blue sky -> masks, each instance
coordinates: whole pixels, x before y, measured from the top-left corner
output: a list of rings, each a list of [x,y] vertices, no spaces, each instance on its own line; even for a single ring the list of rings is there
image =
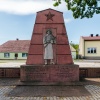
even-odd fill
[[[16,40],[14,39],[19,38],[21,40],[27,40],[31,39],[32,32],[35,20],[36,14],[36,12],[42,10],[50,8],[52,8],[59,11],[63,12],[66,28],[69,40],[69,42],[78,43],[79,43],[80,36],[89,36],[91,34],[95,34],[93,35],[99,34],[100,36],[100,14],[96,15],[94,15],[94,17],[90,19],[84,18],[86,19],[74,19],[71,12],[69,11],[67,11],[65,3],[63,3],[58,7],[53,7],[53,1],[51,0],[0,0],[0,45],[9,40]]]

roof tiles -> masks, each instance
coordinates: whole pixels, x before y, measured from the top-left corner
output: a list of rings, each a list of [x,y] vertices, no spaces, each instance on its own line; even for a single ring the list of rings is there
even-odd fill
[[[100,40],[100,36],[92,36],[94,37],[89,36],[87,37],[81,37],[85,40]]]
[[[0,46],[0,52],[28,52],[29,47],[30,43],[30,40],[12,40],[8,41]]]

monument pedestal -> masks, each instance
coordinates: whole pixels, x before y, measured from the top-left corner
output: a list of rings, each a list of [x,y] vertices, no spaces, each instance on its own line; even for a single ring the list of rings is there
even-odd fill
[[[42,82],[66,82],[79,81],[79,66],[74,64],[72,65],[22,65],[21,68],[21,75],[20,80],[23,81],[27,81]]]

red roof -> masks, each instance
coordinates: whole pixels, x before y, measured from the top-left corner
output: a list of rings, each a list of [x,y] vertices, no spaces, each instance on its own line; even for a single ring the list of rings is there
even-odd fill
[[[0,46],[0,52],[26,52],[27,53],[29,48],[30,42],[30,40],[11,40],[9,41],[8,41]]]
[[[81,37],[85,40],[100,40],[100,36],[92,36],[94,37],[89,36],[87,37]]]

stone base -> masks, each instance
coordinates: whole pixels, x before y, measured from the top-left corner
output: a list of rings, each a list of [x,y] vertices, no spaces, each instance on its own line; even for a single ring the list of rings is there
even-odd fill
[[[40,82],[66,82],[79,81],[79,65],[74,65],[74,64],[72,65],[21,65],[20,78],[20,80],[25,82],[29,81]]]

